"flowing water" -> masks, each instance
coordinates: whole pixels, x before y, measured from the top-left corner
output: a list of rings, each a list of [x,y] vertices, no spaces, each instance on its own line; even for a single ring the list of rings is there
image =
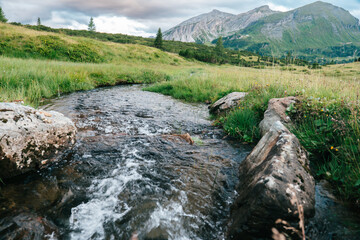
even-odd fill
[[[44,108],[58,111],[73,119],[78,128],[78,140],[73,150],[68,152],[62,161],[50,168],[37,173],[24,176],[2,186],[0,198],[0,239],[130,239],[135,233],[141,239],[224,239],[230,206],[236,195],[235,189],[238,177],[237,167],[251,150],[250,146],[224,139],[224,133],[211,125],[206,105],[190,105],[159,94],[141,91],[139,86],[120,86],[75,93],[59,98]],[[341,205],[337,204],[322,193],[322,188],[318,185],[317,198],[318,202],[317,215],[311,223],[308,232],[315,239],[342,239],[335,237],[349,232],[349,239],[359,233],[359,226],[353,223],[359,220],[346,210],[332,219],[330,215],[339,211]],[[186,133],[190,134],[195,143],[191,145],[186,139]],[[341,215],[350,221],[341,225]],[[329,220],[323,224],[324,217]]]

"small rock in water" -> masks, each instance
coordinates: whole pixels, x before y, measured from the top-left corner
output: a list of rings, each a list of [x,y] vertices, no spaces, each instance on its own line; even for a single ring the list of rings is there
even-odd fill
[[[165,240],[169,239],[168,233],[160,227],[158,227],[153,229],[148,233],[147,233],[144,239],[147,240]]]

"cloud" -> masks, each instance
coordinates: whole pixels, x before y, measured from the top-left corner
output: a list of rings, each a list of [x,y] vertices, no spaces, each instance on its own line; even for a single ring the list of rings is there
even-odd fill
[[[89,17],[86,15],[81,13],[77,13],[62,11],[52,11],[49,18],[42,19],[42,24],[54,27],[55,28],[60,28],[81,29],[87,29],[87,22],[89,21]]]
[[[84,29],[89,21],[90,17],[94,17],[98,30],[106,32],[112,31],[145,36],[156,33],[157,28],[161,27],[164,31],[191,17],[216,9],[230,13],[237,14],[245,12],[262,5],[269,5],[272,9],[280,11],[286,11],[292,9],[314,2],[316,0],[300,0],[296,1],[286,0],[260,0],[256,1],[250,0],[168,0],[164,2],[163,0],[0,0],[0,4],[9,20],[24,23],[35,24],[37,17],[41,18],[43,24],[53,27],[67,27],[75,29]],[[351,0],[343,1],[327,0],[327,1],[351,11],[356,17],[360,17],[360,5],[359,0]]]
[[[277,5],[270,2],[266,4],[269,5],[270,9],[277,11],[284,12],[292,10],[293,8],[286,7],[281,5]]]
[[[102,16],[94,18],[94,22],[96,26],[97,31],[101,32],[114,33],[121,33],[131,35],[149,37],[154,34],[148,32],[149,27],[139,22],[132,20],[129,19],[125,17],[109,16]]]
[[[356,10],[350,11],[351,14],[357,18],[360,19],[360,9],[358,10]]]

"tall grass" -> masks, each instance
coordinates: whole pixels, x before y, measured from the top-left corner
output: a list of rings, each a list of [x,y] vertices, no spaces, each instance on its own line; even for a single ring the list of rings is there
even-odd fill
[[[243,141],[248,142],[257,142],[261,137],[260,131],[258,125],[263,118],[265,110],[266,112],[268,101],[272,98],[277,98],[286,96],[284,89],[280,87],[277,88],[268,86],[260,86],[256,85],[248,91],[249,94],[239,103],[238,107],[229,112],[225,117],[221,117],[218,121],[231,136],[239,138]]]
[[[169,75],[159,70],[154,70],[150,67],[143,67],[128,65],[104,64],[87,64],[63,62],[34,60],[24,60],[0,57],[0,101],[24,100],[27,104],[38,105],[45,98],[49,98],[63,94],[81,90],[87,90],[101,86],[108,86],[125,83],[151,83],[169,80]]]
[[[359,130],[360,120],[358,116],[360,109],[358,103],[354,104],[341,101],[324,101],[321,99],[302,99],[302,101],[296,104],[291,115],[295,123],[290,129],[299,139],[302,144],[309,152],[314,171],[318,177],[326,178],[337,186],[337,190],[340,195],[347,199],[351,199],[356,201],[360,201],[360,134]]]

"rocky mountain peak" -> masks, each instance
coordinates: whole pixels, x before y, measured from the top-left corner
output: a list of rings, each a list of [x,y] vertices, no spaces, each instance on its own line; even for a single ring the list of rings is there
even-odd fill
[[[175,40],[189,42],[210,42],[215,39],[221,36],[226,36],[233,32],[246,27],[252,23],[260,18],[276,13],[270,9],[268,5],[265,5],[248,12],[237,15],[232,14],[220,11],[215,9],[208,13],[203,14],[189,19],[170,29],[164,32],[163,36],[165,40]]]
[[[274,11],[270,9],[269,5],[264,5],[262,6],[261,6],[257,8],[254,9],[254,11]]]

